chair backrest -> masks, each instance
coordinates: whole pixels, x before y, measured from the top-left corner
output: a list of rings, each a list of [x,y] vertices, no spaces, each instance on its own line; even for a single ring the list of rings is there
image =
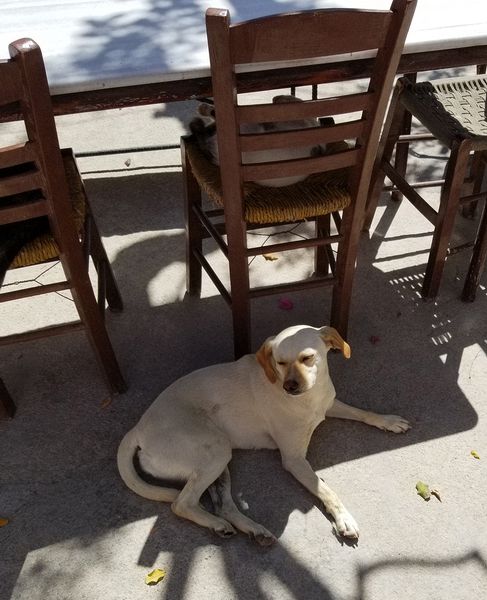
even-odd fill
[[[351,197],[366,193],[379,138],[383,118],[407,32],[413,15],[416,0],[393,0],[390,10],[326,9],[275,15],[231,25],[228,10],[208,9],[206,19],[223,191],[226,198],[242,199],[243,182],[264,180],[286,176],[302,175],[350,167]],[[289,103],[244,105],[239,98],[239,72],[259,70],[261,78],[260,90],[273,88],[268,68],[285,68],[299,61],[315,64],[335,62],[351,52],[362,52],[376,56],[367,90],[359,93]],[[303,146],[324,145],[343,140],[354,140],[349,148],[320,156],[242,165],[242,153],[258,152]],[[349,120],[329,126],[245,134],[259,123],[295,121],[325,117],[333,115],[350,115]],[[242,202],[230,202],[226,210],[241,212]]]
[[[51,230],[55,238],[59,239],[60,229],[64,231],[64,223],[72,222],[72,210],[69,198],[69,192],[56,130],[48,84],[41,51],[35,42],[29,39],[21,39],[9,45],[10,60],[0,60],[0,105],[18,104],[25,124],[26,141],[6,147],[0,147],[0,224],[8,224],[46,215],[49,219]]]

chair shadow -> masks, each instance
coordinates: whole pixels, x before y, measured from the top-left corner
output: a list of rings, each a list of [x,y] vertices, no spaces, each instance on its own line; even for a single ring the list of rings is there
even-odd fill
[[[384,588],[381,584],[381,578],[390,573],[388,586],[391,594],[396,596],[397,590],[403,590],[405,585],[417,576],[421,577],[422,585],[426,593],[438,598],[478,597],[479,591],[487,588],[487,562],[480,552],[475,549],[468,553],[449,558],[439,559],[423,559],[407,558],[400,560],[386,560],[362,566],[358,572],[358,589],[356,600],[365,600],[376,596],[378,589],[382,593]],[[469,576],[458,577],[460,569],[469,570]],[[471,586],[465,587],[465,582],[472,582]],[[368,588],[371,588],[371,596],[368,595]]]

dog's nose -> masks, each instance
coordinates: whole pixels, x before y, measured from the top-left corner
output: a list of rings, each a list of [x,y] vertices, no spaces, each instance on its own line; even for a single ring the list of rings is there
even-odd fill
[[[287,379],[289,380],[285,380],[283,386],[286,392],[293,394],[297,392],[299,387],[299,385],[297,381],[293,379]]]

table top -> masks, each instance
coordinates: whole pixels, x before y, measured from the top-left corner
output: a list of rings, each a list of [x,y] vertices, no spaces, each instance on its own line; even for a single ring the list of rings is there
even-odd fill
[[[174,2],[163,0],[2,0],[0,11],[0,57],[8,57],[8,43],[23,37],[30,37],[38,43],[43,51],[51,92],[57,94],[203,77],[209,75],[209,65],[204,14],[208,7],[228,8],[234,22],[262,16],[272,13],[335,7],[384,9],[390,7],[390,0],[181,0]],[[419,0],[406,43],[404,53],[422,52],[487,44],[487,0]]]

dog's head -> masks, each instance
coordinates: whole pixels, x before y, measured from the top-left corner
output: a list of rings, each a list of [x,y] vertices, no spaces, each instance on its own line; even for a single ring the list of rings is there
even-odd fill
[[[301,325],[287,328],[276,336],[266,340],[256,354],[256,358],[271,383],[280,383],[287,394],[294,395],[299,395],[311,389],[315,384],[319,375],[328,376],[328,369],[326,357],[327,352],[332,348],[340,350],[346,358],[350,358],[350,347],[334,328],[326,326],[319,328]]]

